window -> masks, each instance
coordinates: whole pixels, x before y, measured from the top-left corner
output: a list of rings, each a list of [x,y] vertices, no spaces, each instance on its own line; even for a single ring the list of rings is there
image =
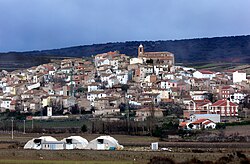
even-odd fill
[[[72,139],[66,139],[66,143],[68,144],[72,144]]]
[[[98,144],[103,144],[104,143],[104,139],[97,139]]]

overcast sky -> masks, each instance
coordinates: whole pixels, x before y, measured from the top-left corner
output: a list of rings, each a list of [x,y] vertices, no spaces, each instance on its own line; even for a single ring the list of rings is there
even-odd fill
[[[98,43],[131,41],[140,40],[172,40],[190,38],[225,36],[246,35],[250,34],[250,0],[0,0],[0,52],[15,51],[38,50],[57,48]]]

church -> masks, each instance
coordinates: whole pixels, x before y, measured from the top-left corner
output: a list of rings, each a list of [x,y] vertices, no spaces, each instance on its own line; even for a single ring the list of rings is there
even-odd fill
[[[145,53],[144,48],[142,44],[138,47],[138,58],[142,60],[144,64],[160,65],[164,66],[164,65],[169,68],[173,67],[174,65],[174,54],[173,54],[169,52],[146,52]]]

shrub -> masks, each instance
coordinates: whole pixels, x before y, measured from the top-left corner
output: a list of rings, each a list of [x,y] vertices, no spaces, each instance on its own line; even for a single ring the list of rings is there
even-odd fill
[[[171,159],[167,157],[154,156],[156,157],[151,158],[149,164],[175,164],[175,162]]]
[[[87,127],[84,123],[81,128],[81,132],[84,132],[82,133],[87,132]]]

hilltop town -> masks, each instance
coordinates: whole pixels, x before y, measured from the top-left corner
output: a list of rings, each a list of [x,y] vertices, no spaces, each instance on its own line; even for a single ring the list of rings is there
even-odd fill
[[[145,52],[143,45],[138,45],[138,57],[130,57],[125,54],[121,54],[117,51],[98,54],[89,58],[69,58],[61,60],[54,60],[50,63],[45,64],[21,70],[16,70],[12,72],[0,71],[0,101],[1,113],[16,112],[27,115],[29,119],[46,119],[66,115],[81,115],[88,114],[89,117],[105,121],[131,120],[135,122],[141,122],[151,118],[155,118],[160,119],[170,115],[175,115],[179,120],[179,127],[187,129],[215,128],[217,123],[225,121],[238,121],[249,116],[250,100],[250,80],[249,75],[241,70],[231,69],[218,72],[214,72],[207,70],[199,70],[183,66],[176,66],[174,53],[168,52]]]

